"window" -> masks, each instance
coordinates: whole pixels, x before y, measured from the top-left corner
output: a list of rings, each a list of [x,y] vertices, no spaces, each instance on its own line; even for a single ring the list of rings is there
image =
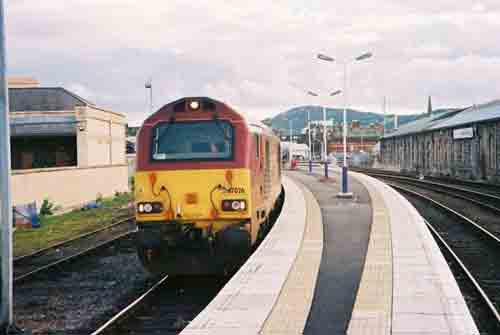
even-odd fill
[[[184,122],[170,123],[163,123],[154,128],[152,155],[152,160],[157,161],[194,160],[228,160],[233,158],[233,127],[229,122],[216,120],[213,121]]]
[[[54,136],[50,137],[11,137],[11,165],[13,170],[51,168],[58,167],[77,166],[77,141],[76,136]]]

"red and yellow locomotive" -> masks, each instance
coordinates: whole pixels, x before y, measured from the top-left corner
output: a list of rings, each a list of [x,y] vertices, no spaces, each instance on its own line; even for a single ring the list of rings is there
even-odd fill
[[[281,191],[280,141],[267,127],[259,123],[248,122],[244,117],[225,104],[209,98],[182,98],[164,106],[146,120],[140,129],[137,140],[137,170],[135,178],[136,219],[138,227],[137,238],[139,256],[146,268],[155,273],[184,274],[199,274],[222,273],[233,270],[248,256],[256,242],[260,240],[269,228],[269,217],[279,202]]]

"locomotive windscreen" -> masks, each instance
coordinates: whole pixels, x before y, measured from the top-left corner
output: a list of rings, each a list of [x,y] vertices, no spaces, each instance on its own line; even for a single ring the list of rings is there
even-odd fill
[[[233,158],[233,126],[227,121],[214,120],[212,121],[182,122],[164,123],[157,125],[154,129],[153,136],[152,159],[156,161],[195,160],[229,160]]]

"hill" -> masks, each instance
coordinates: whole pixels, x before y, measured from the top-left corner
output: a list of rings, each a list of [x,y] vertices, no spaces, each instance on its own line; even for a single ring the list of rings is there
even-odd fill
[[[323,120],[323,115],[322,108],[318,106],[302,106],[291,109],[272,118],[270,122],[273,128],[287,130],[289,129],[289,123],[287,118],[291,118],[293,121],[293,127],[294,131],[299,131],[307,126],[307,111],[310,111],[311,121],[316,121]],[[365,112],[349,109],[347,111],[347,121],[350,122],[357,119],[361,125],[366,126],[372,123],[382,123],[384,118],[383,114],[369,112]],[[326,119],[329,120],[334,119],[337,123],[341,123],[343,120],[343,109],[337,108],[327,108]],[[401,125],[415,120],[424,115],[422,114],[413,114],[409,115],[399,115],[399,125]],[[386,129],[392,129],[394,125],[393,118],[388,116],[386,119]]]

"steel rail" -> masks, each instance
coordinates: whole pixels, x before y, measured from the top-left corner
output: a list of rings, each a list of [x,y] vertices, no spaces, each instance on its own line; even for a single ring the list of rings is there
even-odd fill
[[[464,192],[477,195],[485,198],[489,198],[491,200],[500,201],[500,197],[492,194],[480,192],[475,190],[454,186],[449,185],[441,183],[423,180],[418,179],[409,177],[387,174],[380,173],[364,172],[364,173],[375,176],[379,176],[383,177],[403,180],[407,180],[424,184],[434,185],[452,190]]]
[[[131,216],[124,219],[118,221],[108,226],[100,228],[96,230],[81,234],[69,239],[50,245],[46,247],[27,254],[16,257],[13,260],[14,265],[23,261],[24,260],[32,258],[40,254],[48,251],[52,249],[55,249],[78,240],[94,235],[100,232],[114,228],[122,224],[128,223],[136,218],[135,216]]]
[[[485,188],[490,189],[494,188],[494,192],[498,192],[499,184],[495,184],[477,181],[447,177],[425,176],[426,179],[431,181],[434,180],[444,182],[449,182],[453,184],[465,186],[469,186],[475,188]],[[398,176],[398,175],[405,176],[412,178],[412,174],[407,174],[394,171],[380,169],[368,168],[353,167],[352,169],[359,172],[370,173],[368,172],[390,174]]]
[[[170,276],[166,275],[152,286],[148,290],[135,300],[124,308],[101,326],[98,329],[91,333],[91,335],[97,335],[101,334],[114,325],[119,322],[122,321],[128,317],[132,311],[139,307],[141,303],[159,288]]]
[[[499,324],[500,324],[500,315],[492,302],[479,283],[461,260],[434,227],[426,220],[424,220],[426,224],[434,235],[437,236],[439,240],[460,266],[463,272],[464,272],[480,295]],[[500,243],[500,239],[495,236],[485,229],[476,224],[475,222],[468,218],[445,205],[422,194],[398,185],[387,183],[396,190],[400,190],[431,202],[435,206],[455,215],[464,221],[472,225],[472,227],[476,228],[498,243]]]
[[[47,270],[56,266],[73,260],[78,257],[85,255],[89,253],[105,246],[120,239],[133,233],[133,231],[129,231],[118,235],[111,239],[85,249],[77,253],[50,263],[18,276],[13,279],[14,283],[18,283],[24,281],[28,278],[36,274]]]
[[[432,233],[439,241],[453,258],[457,264],[459,264],[461,269],[466,275],[486,304],[491,312],[494,316],[500,325],[500,315],[491,301],[478,282],[466,266],[441,236],[438,232],[432,225],[432,224],[425,220],[425,223]]]
[[[452,196],[452,197],[468,201],[480,207],[482,207],[492,211],[500,215],[500,208],[487,203],[482,202],[470,197],[460,194],[453,192],[445,187],[437,189],[430,186],[437,186],[424,183],[419,180],[410,178],[399,178],[399,176],[376,174],[369,173],[363,172],[366,174],[377,178],[384,179],[396,179],[403,183],[423,188],[434,192]],[[487,197],[491,196],[488,194],[479,192],[482,196]],[[466,193],[472,193],[468,190],[462,192]]]
[[[452,213],[478,230],[483,233],[487,236],[492,239],[500,245],[500,239],[490,232],[484,228],[479,225],[475,222],[467,217],[447,206],[429,197],[422,194],[398,185],[388,183],[386,184],[396,189],[399,189],[403,191],[411,194],[426,200],[430,202],[436,206],[448,212]]]
[[[481,192],[468,188],[458,187],[460,186],[446,184],[439,182],[419,179],[398,174],[394,173],[387,173],[376,171],[371,170],[355,169],[351,170],[369,175],[397,179],[402,180],[406,180],[420,183],[425,184],[438,186],[452,190],[457,191],[461,191],[467,193],[473,194],[496,201],[500,202],[500,196],[493,194]],[[472,187],[480,187],[483,185],[479,184]],[[457,180],[458,183],[463,181]]]

